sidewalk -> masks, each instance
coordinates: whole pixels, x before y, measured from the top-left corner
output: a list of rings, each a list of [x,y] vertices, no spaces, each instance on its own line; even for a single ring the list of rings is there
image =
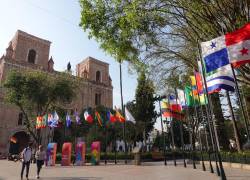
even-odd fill
[[[200,169],[200,165],[198,165],[196,170],[192,169],[192,165],[188,165],[188,168],[184,168],[180,161],[178,162],[178,166],[174,167],[172,162],[168,162],[168,166],[164,166],[162,162],[151,163],[143,163],[142,166],[127,165],[121,164],[117,165],[111,164],[106,165],[102,164],[99,166],[92,166],[88,165],[79,167],[79,166],[62,167],[58,165],[54,167],[43,167],[41,174],[41,179],[52,180],[113,180],[197,180],[220,180],[216,174],[212,174],[208,171],[204,172]],[[16,163],[11,161],[0,160],[0,180],[12,180],[19,179],[20,175],[21,163],[19,162]],[[242,171],[235,169],[234,170],[226,169],[226,173],[229,180],[250,180],[250,171]],[[35,179],[36,164],[32,164],[30,168],[30,180]]]

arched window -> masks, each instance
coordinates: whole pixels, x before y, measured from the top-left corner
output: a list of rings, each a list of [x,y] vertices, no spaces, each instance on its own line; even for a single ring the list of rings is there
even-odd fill
[[[36,55],[36,51],[32,49],[30,51],[29,49],[28,58],[28,62],[31,63],[35,64]]]
[[[101,73],[102,72],[98,71],[96,73],[96,82],[101,82]]]

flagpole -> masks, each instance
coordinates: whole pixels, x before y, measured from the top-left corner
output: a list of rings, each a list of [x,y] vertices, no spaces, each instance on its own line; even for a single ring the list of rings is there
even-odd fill
[[[191,83],[191,89],[194,105],[195,117],[196,121],[199,121],[197,109],[195,102],[195,99],[193,91],[192,82]],[[195,135],[194,129],[192,126],[192,142],[193,152],[193,156],[195,156],[195,152],[196,150],[195,145],[194,143],[193,145],[193,140],[195,144]],[[202,168],[203,166],[203,171],[205,171],[205,169],[203,165]],[[195,125],[195,122],[194,123]]]
[[[225,174],[222,162],[221,157],[219,150],[219,145],[216,140],[214,143],[215,143],[215,148],[216,156],[218,157],[220,170],[220,174],[221,180],[225,180],[227,179]],[[199,46],[199,41],[197,41],[198,47],[198,52],[200,60],[201,60],[202,66],[201,68],[203,76],[205,87],[205,91],[207,96],[208,104],[211,107],[210,95],[209,97],[208,95],[206,79],[203,69],[203,63],[201,53],[200,44]],[[211,112],[210,113],[212,118],[213,125],[212,134],[213,132],[213,137],[216,137],[214,136],[215,134],[215,125],[213,119],[213,110],[210,108],[207,109]],[[208,121],[209,123],[209,118]]]
[[[161,100],[161,99],[160,95],[158,99],[157,99],[159,103],[160,112],[161,124],[162,133],[163,139],[163,146],[164,160],[164,165],[167,165],[166,156],[166,149],[165,134],[163,128],[163,122],[162,115],[161,102],[160,104]]]
[[[123,117],[125,113],[124,112],[123,96],[122,83],[122,74],[121,61],[119,61],[120,78],[120,84],[121,100],[121,105],[122,111]],[[127,155],[127,151],[126,136],[126,120],[123,125],[123,140],[125,144],[125,155]],[[125,158],[125,164],[127,164],[127,158]]]
[[[172,146],[173,152],[174,166],[178,165],[176,163],[175,148],[174,132],[173,127],[173,117],[170,117],[170,126],[171,136],[172,144],[173,148]],[[170,100],[168,95],[169,106],[170,104]],[[170,109],[171,111],[171,108]]]
[[[185,104],[187,105],[187,111],[188,123],[189,129],[190,127],[189,133],[190,139],[189,139],[191,147],[192,160],[193,168],[194,169],[196,169],[196,165],[194,159],[193,149],[192,142],[192,134],[190,132],[191,128],[190,121],[190,116],[189,109],[186,98],[186,92],[184,95]]]
[[[181,119],[180,121],[180,130],[181,140],[182,152],[184,167],[186,168],[185,154],[184,151],[184,145],[183,130],[183,123]],[[179,104],[177,103],[178,95],[177,90],[175,87],[176,100],[176,104]]]
[[[239,139],[239,135],[238,128],[237,126],[235,117],[231,102],[230,96],[228,91],[226,91],[226,95],[228,103],[230,115],[231,115],[233,124],[234,133],[236,141],[237,147],[238,152],[241,152],[241,147]]]
[[[195,71],[194,70],[194,74],[196,86],[198,98],[198,102],[201,110],[202,121],[204,120],[203,117],[204,119],[203,113],[203,109],[201,105],[200,97],[199,93],[197,80],[196,77]],[[202,141],[200,141],[201,147],[200,151],[201,151],[202,166],[203,171],[207,171],[206,170],[204,162],[203,154],[202,149],[203,151],[202,146]],[[199,138],[201,138],[200,135],[200,131],[199,134]],[[197,116],[197,112],[196,110],[196,114]]]
[[[215,151],[215,147],[214,143],[215,139],[214,141],[215,138],[212,132],[212,127],[210,126],[212,126],[211,122],[212,120],[212,115],[211,117],[208,111],[208,107],[209,109],[208,105],[210,104],[205,104],[205,109],[207,118],[204,119],[208,122],[207,123],[209,129],[208,134],[209,132],[209,138],[210,136],[213,151]],[[215,173],[214,172],[211,161],[210,154],[210,148],[208,147],[209,148],[208,151],[209,158],[210,170],[211,173]],[[219,171],[217,156],[215,156],[215,162],[217,175],[220,176],[220,171]],[[205,86],[205,80],[203,76],[203,72],[202,65],[200,71],[201,71],[202,81]],[[205,88],[206,98],[208,98],[208,93],[207,95],[206,90]],[[199,61],[197,61],[198,65],[199,68]],[[208,118],[211,119],[211,121],[208,120]],[[206,131],[207,133],[207,130]],[[207,137],[207,134],[206,135]]]
[[[250,140],[249,129],[249,125],[247,120],[245,111],[243,106],[242,99],[240,93],[238,84],[237,79],[235,74],[234,69],[231,63],[232,73],[233,71],[233,76],[235,81],[236,93],[238,95],[240,106],[242,113],[244,121],[246,131],[247,135],[247,140],[246,144],[250,144]]]

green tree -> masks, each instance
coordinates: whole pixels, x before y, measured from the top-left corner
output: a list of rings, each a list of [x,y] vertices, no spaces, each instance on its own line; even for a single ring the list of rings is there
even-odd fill
[[[81,9],[81,19],[80,26],[89,33],[89,38],[94,38],[100,43],[100,47],[117,59],[127,60],[132,63],[136,70],[140,69],[143,66],[149,68],[150,76],[158,85],[158,89],[162,89],[162,87],[166,87],[166,81],[173,71],[177,71],[180,74],[187,74],[187,71],[192,72],[193,68],[197,68],[198,41],[206,41],[219,36],[227,32],[231,32],[249,22],[249,14],[250,4],[248,0],[237,1],[233,0],[208,1],[192,0],[136,0],[132,1],[112,0],[80,0]],[[224,120],[219,99],[219,95],[215,93],[212,97],[215,117],[218,128],[218,133],[221,144],[224,148],[228,147],[225,143],[226,133],[224,127]],[[248,86],[250,86],[250,65],[244,65],[239,70],[238,80]]]
[[[152,131],[155,122],[157,117],[157,112],[155,111],[154,100],[154,89],[153,82],[149,79],[146,77],[145,72],[141,71],[138,78],[138,83],[135,96],[136,103],[135,108],[136,132],[137,131],[138,132],[137,139],[142,140],[146,140],[147,137],[149,132]]]
[[[75,83],[69,75],[65,74],[60,74],[53,76],[49,74],[43,72],[37,71],[11,71],[8,75],[4,85],[6,89],[6,102],[13,104],[19,107],[24,116],[24,123],[28,131],[37,143],[39,143],[39,133],[38,136],[35,132],[36,116],[43,115],[47,113],[49,109],[71,103],[74,97],[75,93],[74,91],[75,87]]]

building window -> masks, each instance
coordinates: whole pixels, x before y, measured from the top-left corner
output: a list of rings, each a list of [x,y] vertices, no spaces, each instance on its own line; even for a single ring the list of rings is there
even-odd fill
[[[36,51],[32,49],[30,51],[29,49],[28,58],[28,62],[31,63],[35,64],[36,55]]]
[[[23,113],[19,113],[18,118],[18,125],[23,125]]]
[[[98,71],[96,73],[96,82],[101,82],[101,73],[102,72]]]
[[[96,106],[101,105],[101,94],[97,94],[96,92],[95,97],[95,104]]]

